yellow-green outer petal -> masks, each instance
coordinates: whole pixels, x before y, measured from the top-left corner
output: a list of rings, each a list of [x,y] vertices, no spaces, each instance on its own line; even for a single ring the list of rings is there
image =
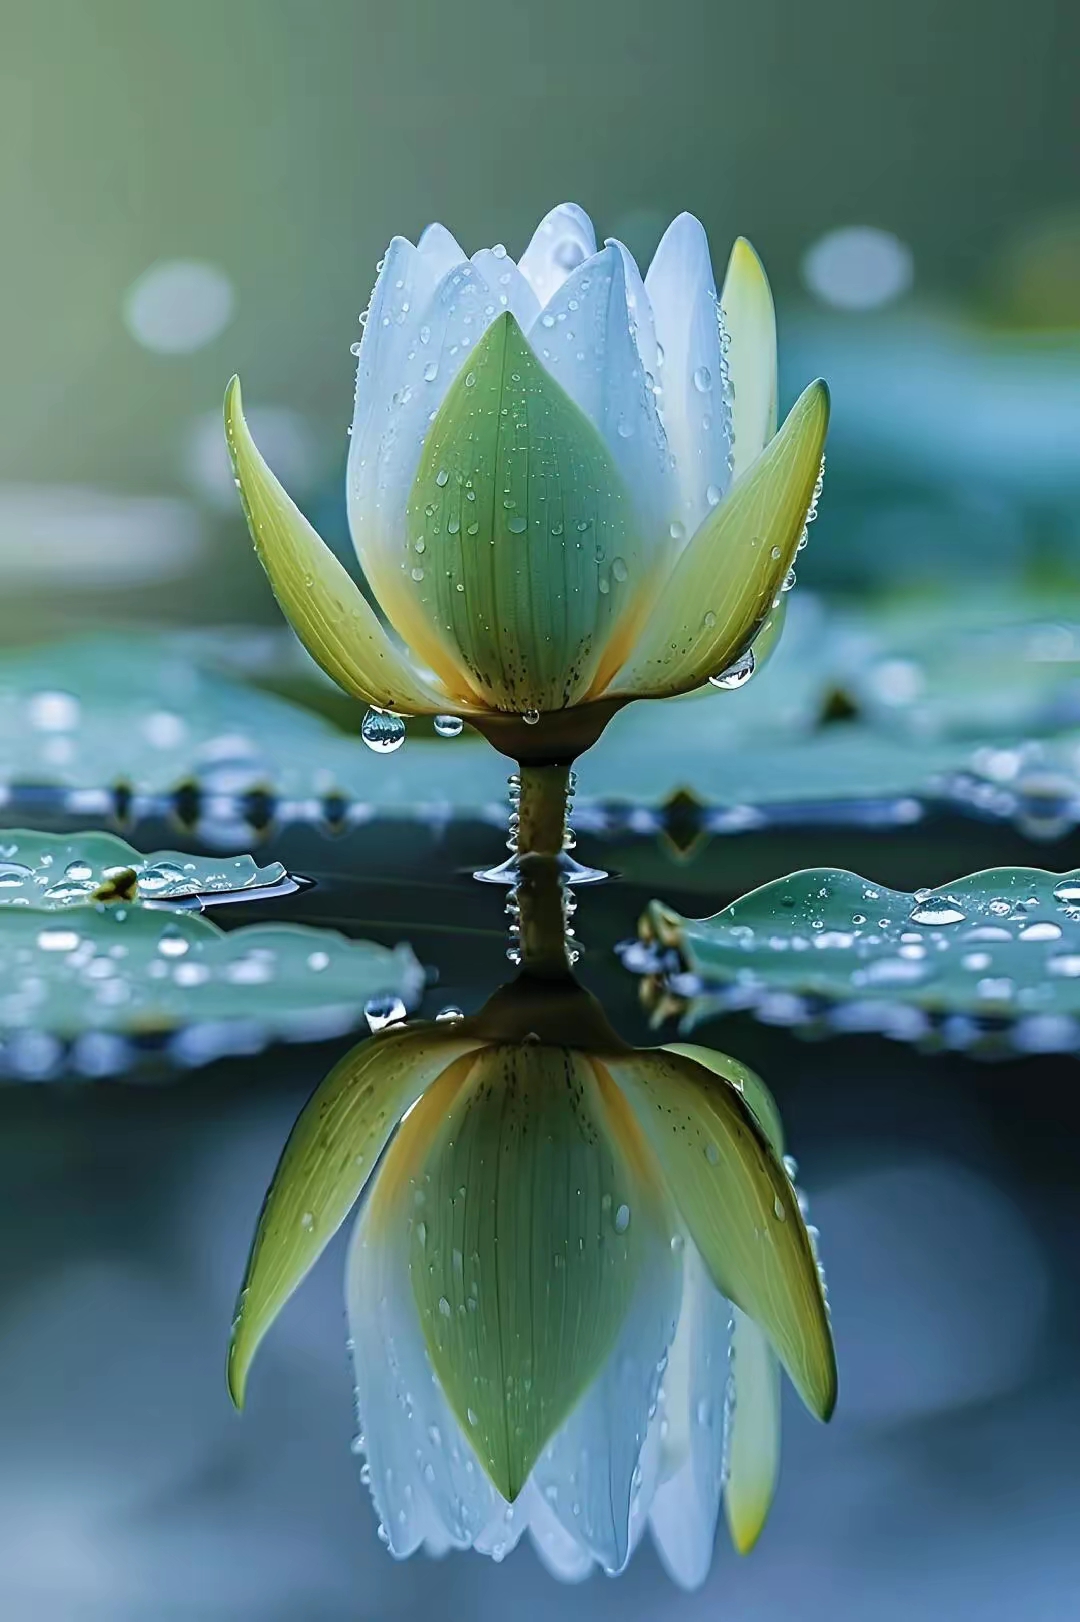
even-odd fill
[[[745,238],[739,237],[733,246],[720,299],[721,310],[729,340],[728,365],[733,392],[733,478],[739,479],[775,435],[777,419],[777,354],[775,312],[768,280],[755,250]]]
[[[245,513],[254,544],[280,606],[301,641],[318,664],[345,691],[379,707],[411,713],[437,713],[448,708],[448,701],[427,686],[393,645],[359,588],[286,493],[255,446],[243,415],[239,379],[233,377],[225,395],[225,430]]]
[[[757,1120],[736,1088],[702,1065],[679,1054],[654,1049],[628,1059],[604,1061],[630,1101],[664,1171],[671,1194],[717,1288],[763,1327],[808,1408],[822,1420],[830,1417],[836,1398],[835,1358],[827,1311],[811,1246],[793,1188]]]
[[[690,690],[728,667],[750,644],[767,617],[794,558],[818,478],[829,417],[829,396],[823,381],[809,385],[772,441],[691,539],[639,637],[632,656],[611,683],[611,695],[659,697]]]
[[[697,1044],[675,1043],[664,1045],[666,1051],[678,1054],[705,1066],[736,1088],[753,1113],[775,1155],[779,1158],[784,1152],[784,1134],[778,1107],[771,1092],[758,1074],[740,1061],[729,1055]]]
[[[780,1376],[777,1358],[759,1325],[735,1307],[730,1371],[734,1384],[734,1406],[731,1414],[724,1499],[725,1513],[733,1543],[740,1554],[747,1554],[759,1538],[772,1504],[779,1475],[780,1455]]]
[[[528,1044],[485,1049],[447,1110],[417,1182],[411,1256],[413,1286],[428,1349],[442,1388],[493,1483],[510,1502],[519,1494],[541,1450],[591,1383],[616,1342],[657,1225],[655,1198],[642,1181],[640,1135],[616,1089],[583,1057],[559,1048]]]
[[[234,1319],[228,1357],[227,1380],[233,1403],[242,1408],[248,1372],[258,1346],[282,1307],[321,1254],[359,1196],[385,1144],[405,1111],[446,1066],[478,1044],[475,1039],[455,1038],[444,1029],[426,1026],[382,1033],[350,1051],[322,1082],[300,1115],[287,1142],[264,1201]]]
[[[446,397],[428,434],[409,504],[407,549],[400,567],[448,650],[463,664],[475,689],[496,708],[517,712],[563,708],[584,695],[611,638],[641,611],[646,555],[627,491],[598,432],[540,363],[509,313],[488,327]]]
[[[727,1471],[724,1492],[725,1513],[734,1545],[741,1554],[749,1553],[759,1537],[771,1507],[779,1475],[781,1427],[779,1363],[762,1329],[738,1307],[733,1308],[731,1371],[735,1401],[728,1424]],[[758,1074],[729,1055],[694,1044],[669,1044],[666,1049],[702,1064],[735,1086],[750,1108],[777,1158],[784,1153],[783,1126],[774,1097]]]

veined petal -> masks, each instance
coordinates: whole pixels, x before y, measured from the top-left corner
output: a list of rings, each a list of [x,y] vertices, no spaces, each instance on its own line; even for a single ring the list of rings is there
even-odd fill
[[[732,477],[736,480],[747,470],[777,431],[777,354],[775,313],[769,283],[757,254],[747,239],[739,237],[732,248],[720,302],[729,344],[727,360],[732,399],[733,456]]]
[[[508,308],[524,331],[528,331],[539,312],[539,303],[531,286],[512,259],[503,251],[499,255],[492,249],[483,249],[472,256],[472,262],[488,284],[501,310]]]
[[[762,1325],[807,1406],[821,1419],[829,1418],[836,1400],[836,1369],[830,1326],[813,1252],[792,1185],[738,1088],[707,1068],[678,1054],[659,1050],[605,1062],[625,1091],[664,1170],[670,1192],[718,1290]]]
[[[424,565],[412,548],[421,531],[409,531],[408,499],[432,425],[466,358],[502,307],[478,268],[467,261],[447,271],[420,312],[410,342],[397,357],[393,392],[362,425],[359,398],[347,472],[347,496],[351,534],[363,569],[383,610],[400,636],[455,694],[468,701],[476,698],[454,651],[437,633],[412,586],[412,571]]]
[[[465,262],[468,257],[450,231],[440,223],[434,221],[424,229],[417,243],[417,251],[430,261],[434,278],[438,280],[450,270]]]
[[[317,663],[342,689],[379,707],[411,713],[440,713],[451,701],[427,684],[390,640],[359,588],[289,497],[258,452],[243,416],[239,379],[233,377],[225,397],[226,435],[252,539],[278,601],[297,635]]]
[[[468,1055],[444,1071],[421,1106],[407,1117],[390,1147],[355,1226],[347,1263],[346,1300],[355,1374],[357,1415],[364,1441],[370,1489],[393,1555],[404,1558],[422,1544],[466,1548],[484,1537],[485,1528],[502,1526],[506,1505],[489,1481],[449,1406],[432,1369],[416,1309],[410,1274],[412,1230],[424,1214],[415,1207],[413,1178],[426,1153],[442,1105],[454,1095],[472,1061]]]
[[[698,1588],[709,1574],[722,1491],[729,1406],[727,1398],[731,1305],[715,1288],[694,1245],[688,1242],[684,1253],[684,1286],[677,1331],[664,1378],[663,1395],[667,1434],[664,1448],[669,1473],[656,1489],[650,1512],[650,1527],[663,1563],[674,1580],[687,1589]]]
[[[673,1222],[656,1191],[625,1211],[630,1227],[639,1223],[643,1253],[639,1278],[617,1341],[597,1377],[537,1461],[531,1478],[563,1528],[609,1575],[623,1570],[634,1548],[635,1498],[641,1484],[639,1466],[666,1359],[675,1332],[682,1282],[681,1259],[672,1246]],[[632,1153],[654,1178],[657,1170],[625,1099],[604,1072],[600,1073],[608,1094],[609,1116]]]
[[[716,289],[705,230],[694,216],[684,212],[673,221],[662,238],[645,279],[663,361],[655,377],[662,391],[658,401],[675,467],[679,503],[673,516],[684,525],[687,538],[695,534],[730,485],[730,406],[717,312]]]
[[[463,665],[473,689],[497,709],[520,713],[564,708],[580,698],[630,615],[646,564],[631,501],[600,436],[535,357],[513,318],[507,313],[488,329],[446,398],[428,434],[408,509],[414,563],[401,577],[418,609],[436,629],[449,658]]]
[[[750,1109],[776,1157],[781,1158],[784,1152],[784,1140],[783,1127],[777,1104],[770,1090],[758,1074],[733,1056],[698,1044],[674,1043],[664,1045],[664,1050],[678,1054],[704,1066],[736,1089]]]
[[[605,1089],[592,1065],[581,1056],[537,1043],[487,1048],[478,1055],[468,1080],[449,1102],[425,1098],[416,1113],[440,1110],[437,1133],[413,1185],[422,1210],[411,1241],[412,1282],[428,1349],[443,1390],[496,1488],[511,1503],[521,1491],[538,1456],[588,1389],[616,1345],[655,1241],[655,1202],[638,1155],[639,1136],[624,1144]]]
[[[596,239],[592,224],[587,214],[576,204],[564,203],[551,210],[540,223],[519,263],[519,268],[531,285],[542,307],[547,304],[569,274],[596,252]]]
[[[247,1375],[257,1347],[281,1309],[319,1257],[360,1194],[386,1142],[406,1110],[442,1070],[479,1045],[475,1038],[457,1037],[444,1027],[419,1026],[387,1031],[352,1049],[325,1078],[302,1112],[286,1144],[263,1205],[233,1323],[228,1360],[228,1389],[237,1408],[243,1405]]]
[[[731,1536],[738,1553],[747,1554],[759,1537],[774,1498],[780,1465],[780,1376],[778,1360],[762,1329],[749,1317],[735,1307],[731,1372],[735,1397],[731,1417],[727,1478],[724,1489],[725,1512]]]
[[[767,618],[794,559],[818,479],[829,415],[829,396],[825,384],[819,380],[807,388],[770,444],[694,537],[679,560],[630,657],[609,686],[610,696],[664,696],[693,689],[729,666],[753,640]]]
[[[631,327],[623,254],[613,243],[571,273],[529,330],[529,342],[541,361],[598,430],[634,501],[639,521],[653,547],[667,538],[667,520],[672,501],[667,446]]]

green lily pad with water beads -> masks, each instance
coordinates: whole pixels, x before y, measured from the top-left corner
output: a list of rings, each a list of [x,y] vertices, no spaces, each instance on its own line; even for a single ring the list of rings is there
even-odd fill
[[[279,861],[260,868],[250,856],[209,859],[170,851],[143,854],[112,833],[96,831],[59,835],[28,830],[0,830],[0,906],[50,910],[83,905],[99,899],[209,905],[288,894],[300,887]]]
[[[69,906],[61,913],[24,908],[0,908],[0,1073],[46,1078],[68,1069],[96,1075],[126,1069],[138,1059],[139,1047],[162,1048],[179,1064],[198,1064],[231,1052],[255,1052],[276,1040],[303,1042],[324,1039],[367,1023],[372,1029],[403,1015],[419,1001],[425,973],[407,944],[390,949],[366,940],[351,940],[336,932],[292,924],[255,925],[225,932],[197,913],[120,904]]]
[[[690,1025],[726,1009],[747,1008],[768,1022],[846,1030],[877,1030],[904,1040],[937,1039],[956,1047],[1000,1047],[1010,1051],[1072,1051],[1080,1048],[1080,870],[1063,875],[1032,868],[998,868],[970,875],[941,888],[910,893],[888,889],[842,870],[805,870],[755,889],[709,919],[685,919],[659,902],[651,903],[639,925],[640,941],[623,955],[630,966],[647,973],[664,994],[683,1001]]]

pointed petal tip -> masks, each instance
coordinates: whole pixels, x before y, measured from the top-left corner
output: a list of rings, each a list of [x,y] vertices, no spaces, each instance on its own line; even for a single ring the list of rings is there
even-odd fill
[[[238,1413],[243,1413],[245,1405],[247,1380],[251,1360],[241,1356],[236,1330],[235,1326],[228,1348],[226,1368],[226,1386],[231,1403]]]

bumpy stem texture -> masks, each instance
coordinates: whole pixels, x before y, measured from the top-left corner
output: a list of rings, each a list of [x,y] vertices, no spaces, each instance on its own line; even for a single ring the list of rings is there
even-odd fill
[[[511,900],[518,910],[518,949],[521,968],[538,978],[559,978],[569,974],[572,961],[567,942],[567,897],[560,865],[565,842],[570,773],[566,765],[526,766],[520,768],[516,836],[519,878]]]

